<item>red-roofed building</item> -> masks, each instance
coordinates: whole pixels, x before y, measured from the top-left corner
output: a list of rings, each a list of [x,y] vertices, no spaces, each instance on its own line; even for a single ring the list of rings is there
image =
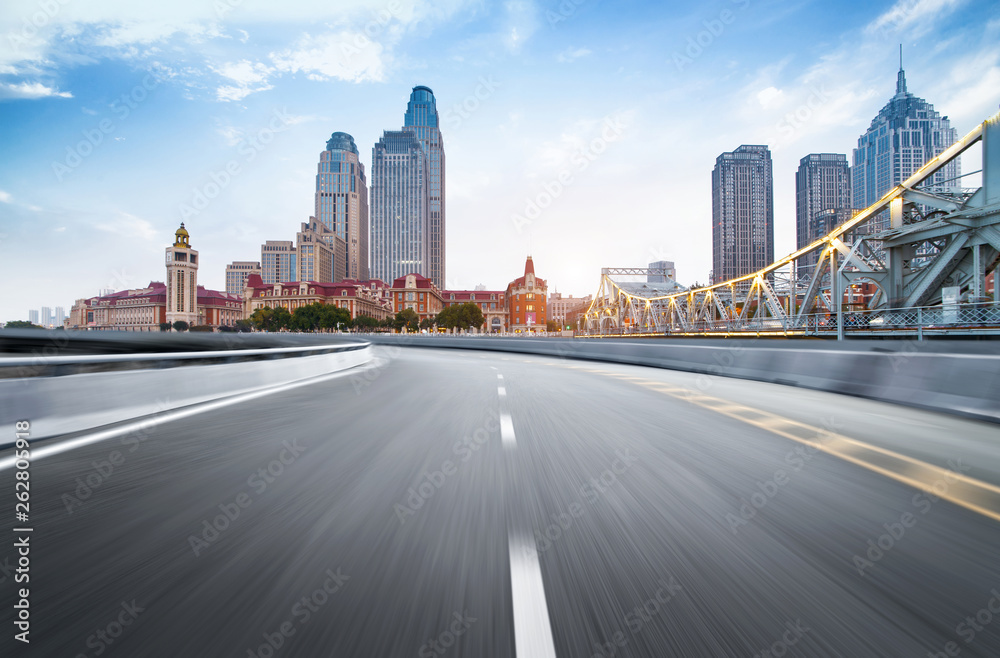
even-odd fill
[[[248,318],[255,310],[266,307],[275,308],[283,307],[292,313],[298,308],[317,302],[334,305],[348,310],[353,320],[360,315],[366,315],[379,320],[389,317],[393,312],[387,284],[379,280],[358,281],[347,279],[334,283],[321,283],[312,281],[265,284],[259,274],[250,274],[247,279],[244,295],[244,317]]]
[[[160,331],[159,325],[167,321],[166,312],[167,292],[165,283],[154,281],[144,288],[125,290],[106,295],[76,300],[71,310],[67,323],[68,329],[135,331]],[[232,326],[243,317],[243,298],[223,292],[208,289],[199,285],[197,289],[197,325]]]
[[[516,279],[509,284],[505,292],[506,308],[508,316],[508,331],[515,333],[546,331],[547,313],[546,305],[547,295],[547,285],[545,280],[536,277],[532,258],[529,254],[525,262],[524,275]]]
[[[473,303],[480,307],[486,322],[486,331],[496,333],[505,332],[508,322],[504,291],[478,290],[442,290],[443,306],[446,307],[468,303]]]
[[[411,273],[395,279],[390,290],[394,313],[409,308],[417,312],[421,320],[428,318],[434,319],[444,306],[441,292],[434,284],[431,279],[416,273]]]

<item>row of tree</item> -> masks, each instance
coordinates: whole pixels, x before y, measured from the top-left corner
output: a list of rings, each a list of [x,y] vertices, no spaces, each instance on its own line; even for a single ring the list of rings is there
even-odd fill
[[[379,320],[364,314],[352,319],[348,310],[332,305],[316,302],[297,308],[293,313],[282,307],[276,308],[265,307],[255,310],[248,320],[239,323],[231,329],[239,331],[253,329],[274,332],[284,330],[308,332],[342,330],[374,331],[380,329],[415,331],[438,328],[467,330],[485,327],[485,319],[479,306],[471,302],[445,308],[435,317],[421,320],[417,312],[411,309],[403,309],[391,317]]]

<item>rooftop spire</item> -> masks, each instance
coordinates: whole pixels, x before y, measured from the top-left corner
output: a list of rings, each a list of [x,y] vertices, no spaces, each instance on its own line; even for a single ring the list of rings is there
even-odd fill
[[[898,95],[907,93],[905,77],[902,61],[902,44],[900,44],[900,67],[897,76],[897,81],[896,94]]]

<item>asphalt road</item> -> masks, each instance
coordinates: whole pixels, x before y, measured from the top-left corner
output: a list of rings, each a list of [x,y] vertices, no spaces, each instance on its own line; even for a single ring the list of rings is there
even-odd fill
[[[376,367],[167,422],[38,459],[31,464],[30,645],[13,640],[16,551],[7,538],[0,553],[1,656],[560,656],[1000,656],[1000,428],[986,423],[816,391],[638,367],[488,353],[378,347]],[[14,470],[0,471],[0,501],[14,506]],[[915,482],[932,482],[940,495],[922,491]]]

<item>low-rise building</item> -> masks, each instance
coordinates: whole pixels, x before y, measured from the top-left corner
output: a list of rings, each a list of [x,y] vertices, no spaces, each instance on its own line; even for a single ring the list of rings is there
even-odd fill
[[[505,292],[505,296],[508,318],[508,331],[515,333],[546,331],[547,317],[547,285],[545,280],[536,277],[532,258],[529,254],[525,263],[524,274],[510,283]]]
[[[444,306],[441,292],[433,282],[428,278],[416,273],[411,273],[395,279],[390,289],[394,312],[398,312],[408,308],[416,312],[421,320],[428,318],[434,319]]]
[[[592,302],[592,296],[575,298],[571,295],[564,297],[561,293],[555,292],[549,295],[548,304],[548,319],[556,322],[560,329],[575,328],[575,319],[581,312],[585,312]]]
[[[483,287],[475,290],[450,290],[442,291],[443,306],[446,307],[468,303],[473,303],[480,307],[485,320],[486,331],[494,333],[505,332],[508,324],[508,318],[505,303],[505,292],[497,290],[487,290]]]
[[[248,277],[244,295],[244,318],[248,318],[258,309],[267,307],[274,308],[286,308],[291,314],[298,308],[315,303],[329,304],[346,309],[350,312],[352,319],[364,315],[382,320],[394,314],[386,283],[378,280],[358,281],[347,279],[335,283],[331,282],[327,283],[311,281],[275,283],[271,284],[264,283],[260,275],[253,274]]]

